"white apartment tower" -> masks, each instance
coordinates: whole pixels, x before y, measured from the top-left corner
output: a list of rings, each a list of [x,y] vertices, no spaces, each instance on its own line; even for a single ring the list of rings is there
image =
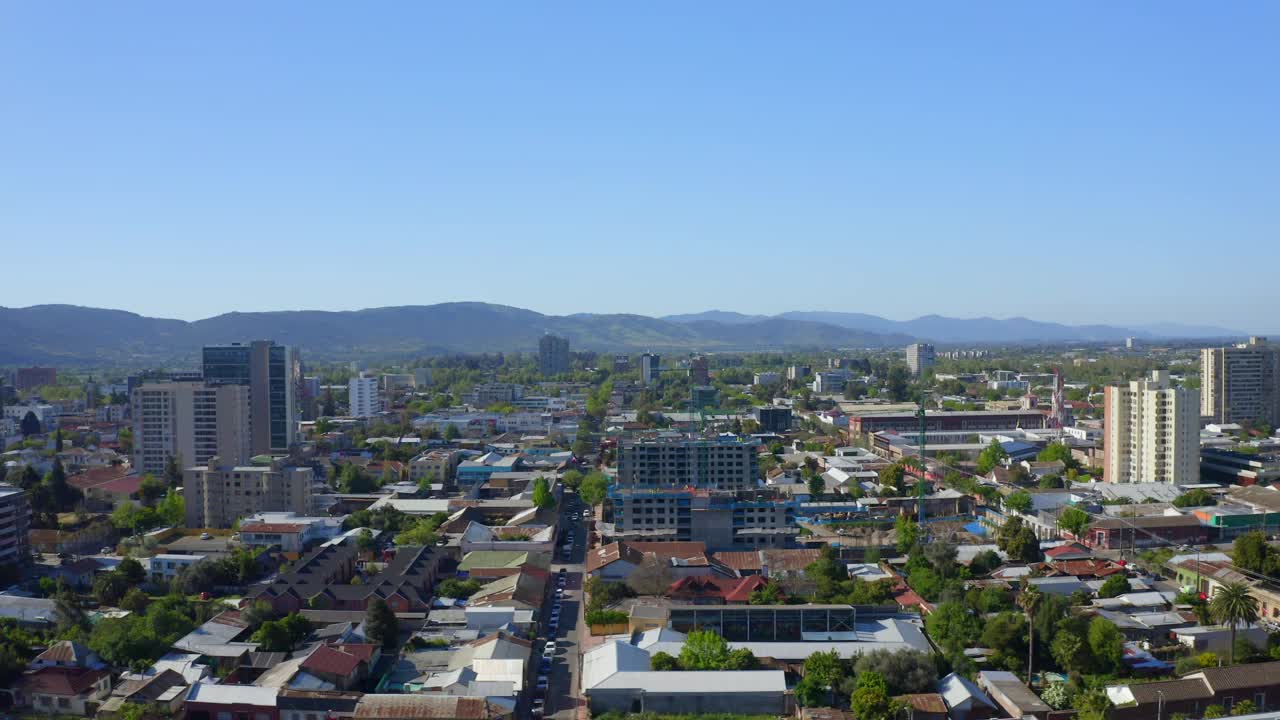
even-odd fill
[[[1168,371],[1153,371],[1150,378],[1105,388],[1105,414],[1104,481],[1118,483],[1136,483],[1155,482],[1177,484],[1192,484],[1200,481],[1199,446],[1200,412],[1199,396],[1189,389],[1170,387]]]
[[[242,385],[212,385],[196,381],[146,383],[135,388],[131,397],[134,441],[133,462],[138,472],[162,474],[170,457],[179,457],[183,466],[205,464],[214,456],[235,464],[246,462],[252,455],[250,388]]]
[[[643,353],[640,358],[641,376],[641,381],[643,385],[648,386],[657,385],[660,381],[660,355],[649,353]]]
[[[369,377],[362,373],[358,376],[350,379],[348,385],[348,397],[351,417],[370,417],[381,412],[382,406],[378,387],[379,383],[377,377]]]
[[[1213,423],[1236,423],[1246,421],[1262,420],[1274,426],[1280,423],[1280,348],[1268,344],[1266,337],[1251,337],[1248,342],[1229,347],[1201,349],[1201,411]]]
[[[918,377],[926,370],[935,365],[935,350],[933,344],[921,343],[917,343],[907,346],[905,351],[906,361],[912,375]]]

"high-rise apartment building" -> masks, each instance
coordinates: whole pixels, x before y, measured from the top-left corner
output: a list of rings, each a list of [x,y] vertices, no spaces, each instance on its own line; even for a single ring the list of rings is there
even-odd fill
[[[631,360],[629,355],[623,354],[617,354],[613,356],[612,362],[613,372],[616,373],[623,373],[629,371],[631,368]]]
[[[1119,483],[1137,483],[1154,482],[1178,484],[1197,484],[1200,474],[1199,445],[1200,413],[1199,397],[1193,390],[1171,387],[1168,371],[1152,371],[1150,378],[1105,388],[1105,412],[1104,481]]]
[[[566,374],[570,372],[569,341],[565,338],[550,334],[545,334],[539,341],[539,369],[544,378]]]
[[[641,378],[641,383],[646,386],[657,385],[660,381],[660,355],[649,353],[645,353],[640,356]]]
[[[1251,337],[1248,342],[1229,347],[1201,349],[1201,412],[1214,423],[1232,423],[1261,420],[1273,425],[1280,424],[1280,347],[1268,344],[1266,337]]]
[[[381,412],[382,408],[378,378],[361,374],[348,380],[348,392],[349,414],[353,417],[370,417]]]
[[[187,528],[230,528],[236,520],[262,512],[294,512],[300,515],[311,515],[313,471],[306,467],[289,467],[277,461],[270,464],[249,466],[224,462],[217,458],[205,464],[186,467],[183,485]]]
[[[907,365],[913,376],[919,376],[927,370],[935,365],[936,356],[934,346],[927,343],[915,343],[908,346],[905,351]]]
[[[735,437],[725,437],[712,439],[676,438],[624,441],[619,449],[618,462],[618,485],[623,486],[668,487],[694,487],[736,491],[756,488],[759,469],[757,454],[759,441]]]
[[[29,367],[25,368],[18,368],[14,373],[14,387],[19,391],[31,390],[43,386],[56,384],[57,370],[51,367]]]
[[[13,567],[22,567],[28,564],[31,559],[28,534],[30,518],[30,510],[25,491],[19,487],[0,484],[0,566]]]
[[[707,356],[695,356],[689,360],[688,369],[688,376],[692,385],[710,385],[709,366],[709,362]]]
[[[252,450],[253,455],[288,452],[296,438],[302,378],[299,356],[294,348],[264,340],[244,343],[203,347],[203,375],[205,382],[211,385],[238,385],[248,387],[251,422]]]
[[[133,466],[142,473],[162,474],[170,457],[178,457],[184,466],[204,464],[216,456],[233,465],[245,462],[254,454],[251,439],[250,388],[239,385],[209,385],[202,381],[145,383],[135,388],[131,398],[131,412],[134,439]]]

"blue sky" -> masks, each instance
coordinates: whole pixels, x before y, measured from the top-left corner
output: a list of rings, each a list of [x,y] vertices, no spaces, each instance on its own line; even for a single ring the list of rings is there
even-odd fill
[[[632,3],[87,3],[29,2],[0,9],[0,246],[5,260],[0,305],[68,302],[191,319],[233,310],[335,309],[473,299],[505,303],[550,313],[841,310],[905,318],[926,313],[1031,317],[1070,322],[1212,322],[1250,330],[1275,330],[1280,256],[1280,95],[1277,3]]]

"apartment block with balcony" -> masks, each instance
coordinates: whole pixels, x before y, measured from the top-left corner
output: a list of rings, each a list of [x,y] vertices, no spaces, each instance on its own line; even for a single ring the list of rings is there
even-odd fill
[[[1105,391],[1104,481],[1118,483],[1148,483],[1194,484],[1200,481],[1199,439],[1200,415],[1200,396],[1189,389],[1171,387],[1168,371],[1153,371],[1148,379],[1132,381],[1126,385],[1108,386]]]
[[[799,501],[773,497],[746,498],[730,492],[687,489],[625,488],[614,487],[609,493],[605,510],[605,518],[611,525],[605,533],[614,539],[641,541],[685,541],[703,542],[712,551],[726,551],[784,547],[792,543],[797,532],[796,519],[800,506]]]
[[[229,528],[236,520],[264,512],[291,512],[309,516],[312,506],[312,487],[314,476],[311,468],[287,466],[279,461],[266,465],[243,466],[222,464],[215,456],[206,465],[189,467],[185,470],[183,489],[186,508],[186,526],[192,528]]]
[[[1280,424],[1280,347],[1268,343],[1266,337],[1251,337],[1248,342],[1229,347],[1201,349],[1201,411],[1212,423],[1235,423],[1259,420],[1275,425]]]
[[[250,403],[250,388],[238,385],[212,385],[195,381],[148,383],[135,388],[131,397],[134,440],[133,466],[141,473],[162,474],[170,457],[178,457],[184,465],[206,464],[212,457],[220,457],[230,464],[245,463],[252,454]]]
[[[736,491],[757,488],[759,475],[758,454],[759,441],[740,437],[710,438],[663,438],[625,441],[619,449],[618,482],[619,486],[672,487],[690,487]]]
[[[25,491],[18,487],[0,484],[0,565],[22,567],[30,562],[30,550],[28,537],[30,510]]]

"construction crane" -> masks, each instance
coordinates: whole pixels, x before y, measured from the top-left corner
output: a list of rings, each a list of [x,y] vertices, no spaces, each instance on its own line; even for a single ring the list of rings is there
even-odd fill
[[[927,477],[926,453],[927,433],[926,394],[922,393],[919,402],[917,413],[919,421],[918,449],[920,464],[920,476],[917,482],[917,522],[922,532],[925,525],[925,484]]]

